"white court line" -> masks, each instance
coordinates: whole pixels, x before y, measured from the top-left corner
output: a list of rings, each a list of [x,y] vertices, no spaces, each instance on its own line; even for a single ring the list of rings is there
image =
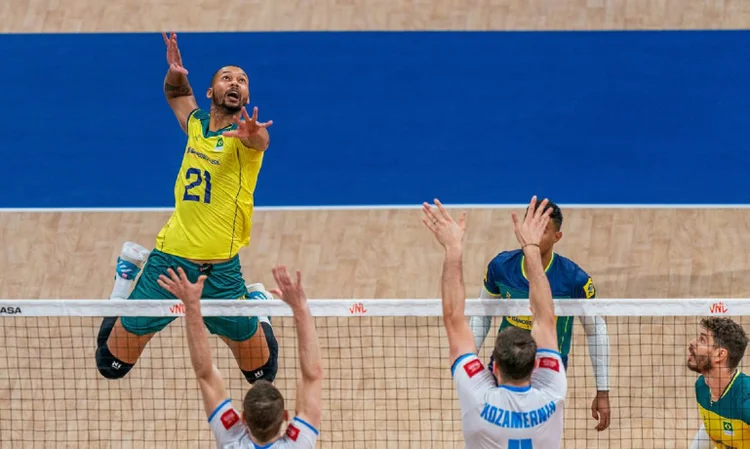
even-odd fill
[[[750,208],[750,204],[558,204],[563,209],[746,209]],[[421,204],[413,205],[352,205],[332,206],[328,205],[312,206],[261,206],[255,207],[254,211],[326,211],[349,210],[382,210],[405,209],[421,209]],[[138,213],[153,212],[171,212],[175,208],[95,208],[72,208],[0,208],[0,213],[33,213],[66,212],[74,213],[79,212],[134,212]],[[459,209],[516,209],[525,208],[528,204],[445,204],[446,208]]]

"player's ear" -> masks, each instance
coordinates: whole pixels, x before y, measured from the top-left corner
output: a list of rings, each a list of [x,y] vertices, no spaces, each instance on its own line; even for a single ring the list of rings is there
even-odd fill
[[[719,347],[715,353],[715,357],[716,357],[718,363],[720,363],[725,360],[726,360],[728,355],[728,351],[724,348]]]
[[[207,91],[206,96],[208,99],[212,99],[213,93],[213,88],[209,88]]]
[[[562,231],[557,231],[554,235],[554,243],[556,243],[560,241],[562,239],[563,235]]]
[[[285,408],[283,416],[285,422],[288,422],[289,420],[289,412]]]

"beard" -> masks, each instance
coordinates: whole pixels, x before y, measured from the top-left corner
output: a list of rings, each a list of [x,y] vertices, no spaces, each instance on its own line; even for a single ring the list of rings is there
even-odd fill
[[[215,94],[212,98],[213,105],[217,108],[222,110],[231,115],[233,115],[241,111],[243,104],[242,97],[238,100],[228,99],[225,93],[221,98],[216,98]],[[227,104],[229,100],[231,104]]]
[[[697,373],[702,374],[709,372],[712,367],[712,362],[708,356],[698,356],[691,352],[692,359],[688,358],[687,365],[688,369]]]

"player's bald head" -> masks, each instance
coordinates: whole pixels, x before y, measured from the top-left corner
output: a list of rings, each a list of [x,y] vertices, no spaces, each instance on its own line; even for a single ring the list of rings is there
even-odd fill
[[[223,75],[244,75],[245,78],[248,78],[247,74],[240,66],[234,65],[227,65],[219,69],[213,74],[211,82],[211,86],[214,86],[217,80]]]
[[[263,443],[271,441],[280,434],[281,427],[285,419],[285,414],[284,399],[280,392],[274,385],[267,381],[260,380],[255,382],[244,398],[243,405],[243,416],[250,432],[257,441]]]

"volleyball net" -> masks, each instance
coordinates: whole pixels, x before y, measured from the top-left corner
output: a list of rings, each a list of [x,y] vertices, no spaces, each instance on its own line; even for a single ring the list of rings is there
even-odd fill
[[[6,448],[208,448],[215,447],[191,365],[180,301],[42,300],[1,300],[0,305],[0,447]],[[325,376],[319,448],[463,448],[460,413],[452,379],[440,300],[310,300],[320,341]],[[750,299],[706,300],[599,299],[554,301],[558,317],[602,316],[606,321],[609,338],[609,372],[611,424],[608,430],[597,432],[591,410],[596,384],[583,329],[576,319],[568,367],[569,387],[565,408],[564,448],[661,448],[688,447],[701,424],[694,389],[697,374],[686,369],[689,342],[699,334],[701,318],[711,315],[728,316],[750,330]],[[132,371],[122,380],[108,380],[100,376],[95,363],[96,336],[103,316],[176,317],[175,321],[152,339]],[[203,300],[203,316],[270,316],[280,348],[278,376],[275,383],[285,397],[287,409],[293,414],[296,384],[299,373],[295,332],[290,309],[281,301],[247,301]],[[466,316],[493,316],[493,327],[479,354],[488,362],[501,316],[529,315],[528,301],[468,300]],[[232,399],[238,409],[249,386],[228,347],[211,334],[212,355],[225,380]]]

